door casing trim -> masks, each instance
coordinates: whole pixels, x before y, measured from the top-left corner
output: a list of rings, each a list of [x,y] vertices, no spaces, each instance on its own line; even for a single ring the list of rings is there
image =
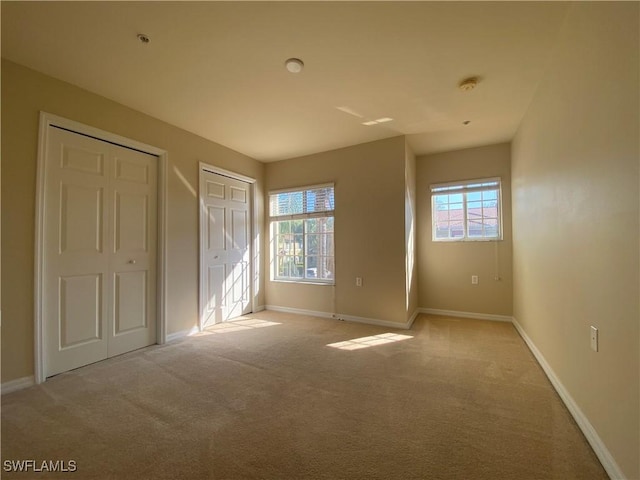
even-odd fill
[[[50,127],[59,127],[77,133],[153,155],[158,158],[157,219],[157,243],[156,322],[156,342],[163,345],[166,341],[166,274],[167,254],[166,250],[167,222],[167,189],[168,151],[49,113],[40,111],[37,163],[35,217],[34,300],[34,362],[35,368],[34,377],[36,385],[46,380],[46,357],[44,349],[43,307],[42,302],[44,295],[44,225],[46,206],[45,184],[46,176],[46,156]]]
[[[250,253],[251,257],[249,274],[250,282],[251,312],[256,311],[256,293],[258,288],[259,276],[259,243],[253,236],[260,231],[257,222],[257,211],[256,179],[203,162],[199,162],[198,179],[198,185],[201,185],[202,175],[204,172],[213,173],[244,182],[249,184],[251,199],[249,213],[250,237]],[[199,311],[198,318],[198,331],[204,330],[203,308],[204,298],[202,279],[202,272],[204,264],[204,259],[202,247],[203,243],[202,215],[200,210],[203,208],[202,201],[202,193],[199,188],[198,197],[199,250],[198,287],[199,294],[198,307]]]

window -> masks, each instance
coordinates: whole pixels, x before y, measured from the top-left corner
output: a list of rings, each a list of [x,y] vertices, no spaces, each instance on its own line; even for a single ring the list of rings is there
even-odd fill
[[[270,193],[270,210],[273,277],[278,280],[333,284],[335,271],[334,244],[334,185],[330,184]]]
[[[486,240],[502,240],[501,217],[501,178],[492,178],[477,180],[431,185],[432,209],[432,241],[463,241]]]

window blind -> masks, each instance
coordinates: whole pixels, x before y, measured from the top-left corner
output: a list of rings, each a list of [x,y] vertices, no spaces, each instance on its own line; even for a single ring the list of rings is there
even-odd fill
[[[274,191],[270,193],[270,216],[275,219],[309,218],[317,216],[324,216],[331,215],[335,209],[334,188],[333,184],[314,186],[303,189]]]
[[[435,184],[431,185],[430,188],[432,193],[457,193],[479,191],[494,190],[500,187],[500,178],[490,178],[492,179],[473,180],[458,182],[454,182]]]

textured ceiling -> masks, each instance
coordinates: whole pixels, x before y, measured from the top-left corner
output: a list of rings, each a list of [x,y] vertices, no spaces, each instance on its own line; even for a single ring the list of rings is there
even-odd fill
[[[2,57],[87,89],[262,161],[273,161],[404,134],[417,155],[511,140],[539,82],[567,9],[567,3],[549,2],[2,2]],[[476,89],[465,93],[456,88],[459,81],[472,74],[482,78]],[[305,70],[297,75],[286,72],[284,60],[297,56],[305,62]],[[362,121],[391,116],[392,122],[364,127]],[[137,33],[146,33],[152,40],[146,45],[136,40]]]

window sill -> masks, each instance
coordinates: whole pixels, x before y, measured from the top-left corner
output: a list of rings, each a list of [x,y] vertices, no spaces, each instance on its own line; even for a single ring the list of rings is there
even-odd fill
[[[335,281],[319,282],[321,281],[298,280],[274,279],[270,279],[270,281],[275,283],[296,284],[310,285],[319,286],[335,286]]]

